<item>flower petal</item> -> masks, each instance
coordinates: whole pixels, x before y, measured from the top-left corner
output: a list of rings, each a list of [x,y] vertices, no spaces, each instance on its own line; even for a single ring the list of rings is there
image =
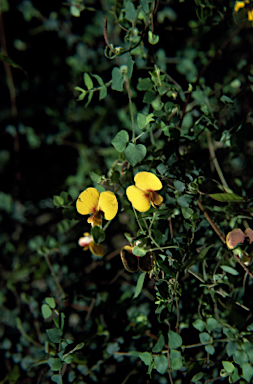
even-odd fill
[[[99,192],[94,188],[88,188],[82,192],[79,196],[76,203],[76,207],[79,214],[86,215],[95,212],[97,208],[99,197]]]
[[[245,242],[244,241],[246,236],[245,235],[242,231],[241,229],[237,228],[228,233],[226,237],[226,244],[229,249],[233,249],[237,244]]]
[[[78,244],[83,247],[84,247],[88,246],[92,241],[93,243],[93,239],[92,235],[89,234],[83,237],[79,238]]]
[[[99,199],[98,207],[99,211],[103,211],[105,219],[108,220],[112,220],[116,215],[118,211],[118,203],[116,197],[114,193],[109,191],[107,191],[101,193]]]
[[[92,254],[93,253],[95,255],[100,256],[101,256],[101,257],[105,255],[105,249],[103,245],[101,244],[99,244],[95,245],[93,241],[91,244],[90,242],[89,248]]]
[[[123,264],[126,270],[132,273],[137,272],[139,268],[139,260],[132,252],[133,247],[128,246],[124,246],[120,253],[122,261]]]
[[[134,208],[140,212],[144,212],[148,211],[150,207],[150,203],[148,195],[142,190],[134,186],[131,186],[127,188],[126,193],[129,200],[132,204]]]
[[[150,201],[153,207],[156,208],[155,205],[159,205],[158,206],[162,204],[163,202],[163,197],[159,194],[155,192],[151,192],[149,197],[150,199]]]
[[[155,264],[155,259],[156,261],[155,254],[152,252],[146,252],[148,253],[144,256],[139,258],[139,262],[140,270],[144,272],[149,272],[154,268]]]
[[[251,244],[253,241],[253,230],[251,228],[247,228],[244,232],[247,238],[248,236],[249,240],[249,244]]]
[[[156,191],[162,189],[162,184],[158,177],[154,174],[149,172],[140,172],[135,175],[134,179],[136,186],[137,187],[142,190],[145,191]]]

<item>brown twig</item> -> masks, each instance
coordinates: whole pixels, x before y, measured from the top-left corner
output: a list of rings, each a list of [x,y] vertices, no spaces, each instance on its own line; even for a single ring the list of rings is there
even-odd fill
[[[197,199],[197,203],[199,207],[202,211],[203,212],[205,217],[209,223],[212,227],[215,232],[219,237],[224,244],[226,243],[225,237],[222,234],[218,228],[210,217],[207,212],[206,212],[204,207],[199,199]]]

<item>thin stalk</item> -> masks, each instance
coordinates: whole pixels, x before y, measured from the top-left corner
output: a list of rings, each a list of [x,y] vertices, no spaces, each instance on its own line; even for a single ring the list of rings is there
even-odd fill
[[[127,77],[125,80],[125,86],[128,94],[129,104],[130,113],[132,125],[132,142],[134,143],[136,142],[135,133],[135,128],[133,112],[132,99],[132,93],[130,87],[129,81]]]
[[[53,278],[57,286],[57,287],[61,293],[63,299],[66,295],[58,280],[58,279],[55,273],[51,263],[47,254],[45,254],[44,257],[48,266],[48,268],[49,268]]]

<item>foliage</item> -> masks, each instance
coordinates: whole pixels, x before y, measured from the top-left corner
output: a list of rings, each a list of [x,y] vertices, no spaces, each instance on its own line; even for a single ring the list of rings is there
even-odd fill
[[[107,2],[72,0],[39,5],[27,0],[4,1],[0,5],[2,77],[0,169],[3,182],[0,194],[1,246],[1,349],[4,365],[0,376],[1,383],[86,383],[115,381],[122,384],[134,379],[137,383],[210,383],[218,380],[229,383],[250,383],[253,377],[252,264],[251,236],[242,234],[244,242],[226,243],[226,235],[234,230],[252,227],[252,92],[253,88],[251,3],[213,0],[154,2],[148,0]],[[88,219],[76,205],[79,195],[88,188],[98,196],[106,197],[100,207],[98,197],[94,206],[92,198],[84,214],[93,214]],[[84,233],[91,234],[90,244],[104,246],[108,253],[102,258],[78,246],[78,240]],[[118,201],[110,218],[112,195]]]

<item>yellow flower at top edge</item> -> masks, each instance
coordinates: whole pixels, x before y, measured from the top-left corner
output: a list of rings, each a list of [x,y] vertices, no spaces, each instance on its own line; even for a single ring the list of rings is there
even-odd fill
[[[84,237],[81,237],[78,242],[79,245],[82,246],[85,251],[89,249],[94,255],[100,256],[104,256],[105,252],[104,246],[101,244],[97,244],[97,246],[94,242],[94,240],[91,234],[87,232],[83,233]]]
[[[144,212],[148,211],[151,204],[155,209],[156,205],[161,205],[163,201],[163,197],[156,192],[163,187],[161,182],[158,177],[154,174],[150,172],[140,172],[135,175],[134,179],[135,183],[135,186],[129,186],[126,191],[127,196],[129,200],[132,204],[134,208],[140,212]]]
[[[236,1],[234,7],[234,11],[237,12],[241,9],[245,7],[246,4],[249,4],[249,1],[247,0],[243,1]],[[247,13],[248,17],[248,21],[253,21],[253,11],[251,8]]]
[[[107,220],[112,220],[116,216],[118,209],[118,203],[116,197],[114,193],[109,191],[102,192],[101,194],[94,188],[88,188],[82,192],[77,199],[76,206],[78,213],[85,215],[91,214],[87,221],[93,226],[91,227],[102,225],[102,216]]]

